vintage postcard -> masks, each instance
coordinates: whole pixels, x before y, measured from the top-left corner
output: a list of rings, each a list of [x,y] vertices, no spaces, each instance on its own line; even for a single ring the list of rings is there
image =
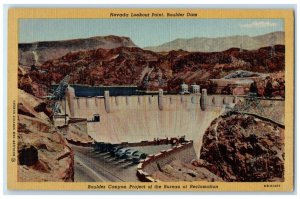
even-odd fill
[[[242,9],[101,9],[10,8],[8,15],[8,82],[7,181],[9,190],[79,190],[102,191],[190,191],[194,192],[242,191],[293,192],[294,170],[294,11],[289,9],[256,10]]]

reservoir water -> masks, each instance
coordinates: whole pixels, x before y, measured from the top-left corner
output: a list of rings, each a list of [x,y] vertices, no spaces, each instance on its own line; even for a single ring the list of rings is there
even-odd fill
[[[78,97],[89,97],[100,96],[104,96],[104,91],[109,91],[111,97],[112,96],[125,96],[138,95],[137,88],[137,86],[95,86],[83,85],[71,84],[69,85],[75,89],[75,95]],[[57,88],[58,85],[53,85],[52,88],[53,90]]]

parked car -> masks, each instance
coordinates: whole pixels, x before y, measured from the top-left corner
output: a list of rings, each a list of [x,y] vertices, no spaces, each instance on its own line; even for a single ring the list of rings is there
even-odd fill
[[[97,151],[101,151],[103,146],[104,142],[96,142],[94,146],[94,150]]]
[[[116,157],[121,158],[123,158],[125,154],[128,150],[131,150],[127,148],[123,148],[119,150],[116,152]]]
[[[135,153],[132,157],[132,158],[133,163],[137,163],[136,164],[140,162],[140,160],[146,159],[147,155],[146,153],[138,152],[139,153]]]
[[[105,152],[109,152],[113,147],[114,146],[110,143],[104,143],[102,146],[100,151],[103,153]]]
[[[123,148],[122,146],[114,146],[110,152],[111,155],[114,156],[115,156],[117,152]]]
[[[133,155],[139,152],[139,151],[131,149],[132,150],[127,151],[124,156],[125,159],[126,157],[126,160],[132,160]]]

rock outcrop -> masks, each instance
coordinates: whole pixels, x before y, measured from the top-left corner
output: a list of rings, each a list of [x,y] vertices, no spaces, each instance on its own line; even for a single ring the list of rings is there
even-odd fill
[[[236,114],[221,116],[213,121],[203,136],[203,142],[200,157],[204,162],[198,162],[193,164],[202,165],[212,172],[226,181],[258,182],[263,181],[284,181],[284,131],[285,130],[270,122],[261,120],[251,116]]]
[[[30,74],[32,73],[32,69],[31,71],[30,67],[23,66],[19,66],[18,69],[18,88],[23,90],[26,92],[35,96],[43,96],[47,95],[47,92],[48,88],[45,84],[45,82],[43,83],[42,84],[43,80],[35,81],[33,81]]]
[[[18,111],[18,181],[34,182],[45,181],[74,181],[74,171],[73,167],[74,163],[74,155],[72,149],[67,144],[59,129],[57,129],[53,126],[52,122],[48,116],[50,111],[45,106],[44,101],[33,96],[19,89],[18,94],[19,94]]]

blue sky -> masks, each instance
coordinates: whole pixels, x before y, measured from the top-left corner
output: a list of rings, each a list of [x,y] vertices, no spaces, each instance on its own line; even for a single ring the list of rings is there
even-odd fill
[[[50,41],[71,39],[92,37],[93,36],[100,36],[113,35],[130,37],[137,46],[141,47],[154,46],[180,38],[209,37],[211,38],[238,35],[245,35],[254,36],[276,31],[284,31],[284,22],[280,19],[21,19],[19,25],[19,43],[27,43],[39,41]]]

